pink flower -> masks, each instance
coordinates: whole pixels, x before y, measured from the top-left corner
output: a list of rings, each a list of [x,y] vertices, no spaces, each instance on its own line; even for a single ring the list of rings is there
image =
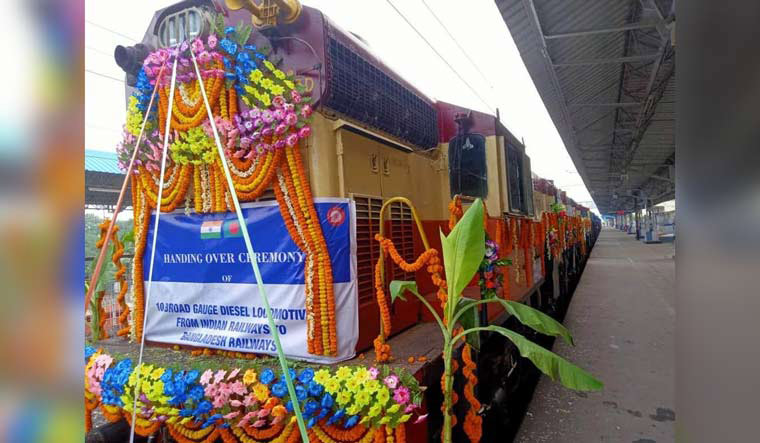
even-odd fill
[[[285,101],[283,97],[278,95],[279,96],[275,96],[272,100],[272,104],[277,108],[281,108],[285,105]]]
[[[286,142],[284,140],[280,139],[274,143],[274,148],[280,150],[278,149],[282,149],[286,146]]]
[[[241,369],[237,368],[230,372],[231,373],[227,376],[227,380],[230,380],[234,378],[240,371],[240,370]]]
[[[234,393],[241,396],[246,394],[247,390],[246,388],[241,381],[238,380],[231,384],[230,387],[233,393]]]
[[[300,103],[302,99],[300,95],[297,91],[293,90],[292,89],[291,94],[292,102],[298,104],[296,103]]]
[[[299,138],[307,138],[311,133],[311,129],[309,126],[305,126],[299,130],[298,134]]]
[[[402,386],[395,390],[393,398],[398,403],[402,405],[406,404],[410,401],[410,396],[409,389],[403,386]]]
[[[253,427],[258,428],[263,426],[266,424],[266,420],[260,419],[258,420],[252,424]]]
[[[215,408],[222,408],[224,405],[226,401],[226,397],[225,399],[224,396],[219,396],[215,398],[214,399],[212,403]]]
[[[246,160],[250,160],[251,159],[255,156],[256,152],[256,151],[252,149],[248,153],[245,157]]]
[[[295,108],[295,106],[294,105],[290,103],[286,103],[283,107],[283,110],[286,112],[293,112]]]
[[[298,135],[296,134],[291,134],[287,137],[286,141],[287,145],[291,147],[295,146],[297,144],[298,140]]]
[[[386,377],[385,377],[383,381],[387,387],[391,389],[395,389],[398,385],[399,380],[397,376],[395,375],[390,375]]]
[[[262,113],[261,117],[265,123],[272,123],[273,119],[273,116],[271,112],[267,110],[264,110]]]
[[[371,379],[377,379],[377,378],[379,374],[379,370],[375,367],[370,367],[368,371]]]
[[[297,117],[294,112],[293,114],[292,112],[286,114],[284,119],[286,124],[290,126],[294,126],[297,122]]]
[[[262,131],[262,136],[267,137],[271,136],[273,133],[273,131],[271,127],[264,127]]]
[[[209,397],[213,397],[217,394],[219,390],[217,385],[215,384],[208,384],[205,389],[204,391],[206,396]]]
[[[408,414],[417,409],[417,405],[410,403],[409,406],[408,404],[404,410],[405,415],[406,414]]]
[[[226,420],[230,420],[236,417],[240,414],[240,411],[233,411],[235,412],[231,412],[223,416],[224,419]]]
[[[418,424],[422,422],[427,418],[428,414],[424,414],[419,416],[418,417],[413,424]]]
[[[287,126],[283,124],[279,124],[275,129],[275,134],[280,135],[284,134],[287,130]]]
[[[257,414],[258,418],[263,418],[269,415],[271,409],[263,408],[259,410]]]
[[[303,118],[307,118],[311,115],[313,111],[310,105],[308,104],[307,104],[302,107],[301,111],[300,111]]]
[[[246,396],[245,396],[243,400],[243,405],[247,407],[250,407],[256,403],[256,401],[253,395],[254,394],[250,394]]]
[[[207,42],[209,48],[212,49],[216,47],[217,42],[217,38],[215,34],[211,33],[208,37]]]
[[[193,53],[197,54],[204,50],[204,46],[202,41],[198,38],[195,38],[191,43],[190,47]]]
[[[222,381],[226,374],[226,371],[221,369],[214,374],[214,383],[218,383],[221,381]]]
[[[241,149],[237,151],[233,154],[234,157],[239,159],[239,158],[243,157],[246,153],[246,151],[242,149]]]
[[[235,407],[239,407],[243,405],[243,404],[241,401],[234,399],[230,401],[230,406]]]
[[[261,113],[261,112],[259,109],[255,108],[256,109],[251,109],[248,114],[251,119],[256,119],[260,117]]]
[[[279,415],[281,416],[277,416],[271,421],[271,425],[275,425],[285,419],[285,415]]]
[[[206,51],[202,51],[198,56],[198,61],[202,64],[206,64],[210,62],[212,58],[210,54]]]
[[[207,385],[209,382],[213,374],[211,370],[207,369],[201,376],[199,382],[203,385]]]

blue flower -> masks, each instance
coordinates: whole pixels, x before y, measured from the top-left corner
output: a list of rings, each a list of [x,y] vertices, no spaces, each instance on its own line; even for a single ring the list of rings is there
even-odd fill
[[[244,48],[250,51],[256,52],[257,49],[255,45],[246,44],[245,46],[244,44]]]
[[[230,34],[235,32],[235,27],[231,26],[229,26],[225,28],[225,34]]]
[[[325,393],[321,400],[321,406],[326,409],[332,408],[334,404],[334,400],[331,394],[329,393]]]
[[[287,386],[283,380],[272,385],[271,390],[272,395],[276,396],[276,397],[280,398],[284,397],[287,393]]]
[[[306,368],[299,374],[298,379],[301,383],[306,384],[308,384],[313,379],[314,375],[314,370],[311,368]]]
[[[315,417],[311,417],[306,424],[307,428],[312,428],[317,421]]]
[[[345,429],[349,429],[353,427],[357,424],[359,420],[359,416],[358,415],[354,415],[349,418],[348,418],[344,424]]]
[[[187,398],[187,397],[183,392],[179,392],[171,399],[170,399],[169,403],[173,405],[180,405],[184,404]]]
[[[339,409],[329,420],[328,418],[327,424],[330,425],[340,420],[345,414],[345,409]]]
[[[320,384],[312,380],[308,384],[308,390],[310,395],[314,397],[319,397],[324,391],[324,387]]]
[[[195,384],[197,385],[192,386],[188,393],[188,397],[194,401],[198,401],[203,398],[204,394],[204,389],[201,385]]]
[[[237,48],[237,43],[229,39],[225,38],[226,39],[222,39],[219,43],[220,47],[229,54],[234,56],[237,52],[238,46]]]
[[[189,417],[194,415],[194,411],[190,409],[182,409],[179,411],[179,415],[182,417]]]
[[[263,370],[259,376],[259,381],[267,385],[271,383],[274,379],[275,377],[274,372],[270,369],[268,368]]]
[[[170,383],[173,377],[173,371],[170,369],[165,369],[165,370],[161,377],[160,376],[160,380],[166,384]]]
[[[91,357],[96,351],[96,349],[90,346],[85,346],[85,363],[89,362],[89,361]]]
[[[199,377],[199,371],[195,370],[191,370],[185,374],[184,380],[186,384],[191,384],[195,382]]]
[[[296,379],[296,371],[294,369],[290,368],[288,370],[289,375],[292,381]]]
[[[236,79],[236,75],[235,74],[230,72],[226,72],[225,74],[225,78],[228,80],[234,81]]]
[[[194,415],[198,416],[210,412],[212,408],[212,404],[208,401],[204,401],[200,402],[195,411]]]
[[[310,400],[305,404],[303,412],[305,416],[310,416],[314,415],[319,408],[320,404],[313,400]]]
[[[330,410],[326,408],[322,408],[320,412],[316,417],[318,421],[324,419],[322,418],[326,417]]]
[[[293,412],[294,411],[293,402],[290,400],[288,400],[285,406],[287,411],[289,412]]]
[[[296,398],[300,401],[306,400],[307,396],[308,398],[308,393],[306,388],[301,385],[296,385],[295,388]]]

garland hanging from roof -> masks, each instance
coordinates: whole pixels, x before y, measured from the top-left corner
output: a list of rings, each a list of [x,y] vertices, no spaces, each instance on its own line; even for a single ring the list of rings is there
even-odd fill
[[[215,30],[206,38],[183,43],[177,50],[158,49],[147,56],[137,78],[136,90],[129,100],[123,140],[117,149],[121,166],[125,168],[134,149],[144,115],[149,113],[145,136],[137,156],[137,171],[132,180],[136,245],[134,275],[135,301],[133,330],[136,340],[141,338],[144,312],[144,296],[142,262],[147,236],[150,211],[156,207],[160,197],[162,212],[171,212],[184,205],[186,213],[194,209],[198,214],[234,210],[221,161],[227,162],[233,179],[234,191],[240,201],[252,201],[262,196],[267,189],[273,188],[289,233],[305,257],[305,284],[308,352],[315,355],[330,356],[337,354],[337,339],[331,262],[299,151],[299,142],[309,137],[311,130],[308,124],[313,111],[310,101],[293,77],[283,71],[267,58],[267,50],[248,44],[251,26],[224,27],[224,19],[220,16],[215,19]],[[200,81],[204,85],[225,153],[224,160],[218,158],[211,126],[200,90]],[[163,189],[159,189],[163,138],[167,113],[171,113],[168,156]],[[177,88],[173,101],[169,103],[170,76],[158,73],[170,73],[174,57],[178,57]],[[152,109],[148,109],[150,95],[157,82],[159,99]],[[188,50],[192,51],[200,65],[200,79],[195,73]]]

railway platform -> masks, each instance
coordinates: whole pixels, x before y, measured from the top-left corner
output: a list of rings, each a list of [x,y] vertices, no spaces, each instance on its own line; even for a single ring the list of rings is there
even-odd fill
[[[597,441],[647,443],[674,441],[675,424],[673,374],[674,368],[674,286],[675,276],[674,247],[672,243],[644,244],[632,236],[612,228],[603,228],[592,252],[570,304],[564,322],[577,340],[574,348],[556,340],[553,351],[588,370],[605,383],[604,389],[597,393],[578,393],[565,389],[542,375],[516,438],[516,442],[590,442]]]

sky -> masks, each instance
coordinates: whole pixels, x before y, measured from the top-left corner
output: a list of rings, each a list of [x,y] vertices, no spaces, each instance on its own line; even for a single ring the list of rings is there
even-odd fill
[[[533,172],[544,178],[551,179],[575,201],[596,210],[593,202],[538,94],[507,28],[493,0],[335,0],[302,0],[303,4],[319,9],[341,27],[360,36],[382,60],[420,90],[432,98],[493,114],[499,109],[502,122],[513,134],[524,141]],[[125,120],[124,74],[114,61],[112,52],[117,44],[130,45],[141,39],[155,11],[177,2],[158,0],[133,0],[121,2],[86,0],[85,7],[85,148],[112,152],[121,137],[121,127]],[[469,85],[465,84],[394,9],[392,3],[435,48]],[[463,53],[427,8],[426,3],[467,54]]]

